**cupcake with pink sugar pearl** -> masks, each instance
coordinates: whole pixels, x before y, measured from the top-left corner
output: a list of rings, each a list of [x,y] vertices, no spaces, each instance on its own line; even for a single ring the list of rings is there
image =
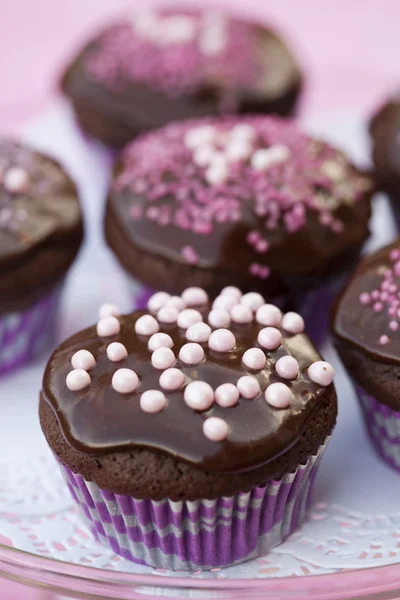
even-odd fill
[[[186,286],[201,286],[213,297],[233,282],[244,291],[257,291],[285,310],[296,310],[305,317],[306,325],[313,324],[312,335],[326,329],[326,309],[342,278],[356,258],[369,232],[371,181],[354,166],[342,152],[301,132],[296,124],[275,117],[249,116],[213,118],[175,123],[136,139],[124,150],[109,193],[105,224],[106,240],[130,278],[151,289],[163,289],[178,296]]]
[[[304,331],[304,319],[295,312],[284,313],[255,292],[243,294],[237,287],[226,287],[212,303],[203,288],[189,287],[170,304],[170,294],[158,291],[149,300],[147,309],[122,317],[117,305],[102,306],[97,324],[73,336],[54,351],[45,371],[40,401],[40,418],[43,432],[59,464],[70,491],[84,519],[98,541],[129,560],[154,567],[178,570],[229,566],[263,554],[282,541],[302,523],[309,505],[312,487],[318,465],[336,421],[337,409],[332,366],[323,360]]]
[[[338,300],[333,317],[333,334],[335,344],[342,361],[353,379],[361,406],[367,431],[375,448],[381,457],[400,473],[400,239],[395,242],[363,259]]]

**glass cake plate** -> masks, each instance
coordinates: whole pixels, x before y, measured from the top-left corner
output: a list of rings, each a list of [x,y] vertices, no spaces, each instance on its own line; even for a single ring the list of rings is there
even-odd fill
[[[80,520],[40,431],[37,413],[38,396],[45,359],[0,380],[0,575],[31,585],[44,586],[67,596],[82,598],[142,599],[157,598],[239,598],[310,599],[374,598],[380,600],[400,597],[400,477],[377,458],[366,436],[351,385],[331,347],[327,344],[322,353],[336,367],[340,409],[339,421],[316,481],[313,505],[306,523],[284,543],[263,557],[231,568],[179,573],[152,569],[130,563],[98,544]],[[129,296],[123,274],[103,242],[101,224],[111,160],[102,147],[85,139],[76,128],[69,108],[60,102],[24,129],[24,137],[35,146],[59,157],[79,183],[88,226],[85,245],[68,280],[59,335],[61,339],[94,322],[99,305],[105,301],[117,302],[127,311]],[[304,125],[311,131],[344,147],[360,162],[365,162],[368,152],[366,136],[360,121],[348,114],[336,118],[315,120]],[[376,247],[392,240],[395,234],[389,209],[383,197],[377,197],[374,208],[373,235],[368,247]]]

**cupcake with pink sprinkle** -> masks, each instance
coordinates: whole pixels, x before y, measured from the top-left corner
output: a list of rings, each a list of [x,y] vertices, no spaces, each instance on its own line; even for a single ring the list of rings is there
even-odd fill
[[[101,306],[97,324],[73,336],[54,351],[45,371],[40,401],[40,418],[43,432],[59,464],[70,491],[94,537],[124,558],[154,567],[181,570],[227,566],[259,556],[284,540],[305,519],[317,467],[336,422],[337,404],[331,365],[323,360],[304,332],[304,321],[298,313],[282,311],[255,292],[244,293],[230,285],[211,303],[204,288],[190,287],[177,297],[159,291],[149,299],[147,309],[123,317],[116,305]]]
[[[338,301],[333,319],[333,329],[334,341],[342,361],[353,379],[360,402],[368,433],[379,455],[393,468],[400,472],[400,239],[396,242],[365,258],[360,264]]]
[[[286,310],[297,310],[313,323],[313,335],[327,329],[324,320],[317,324],[316,313],[325,317],[333,289],[337,291],[338,283],[357,257],[369,231],[371,180],[357,169],[342,152],[301,132],[296,124],[274,117],[228,117],[176,123],[142,136],[125,148],[110,189],[105,222],[106,239],[128,275],[151,290],[164,289],[173,294],[180,294],[185,286],[201,286],[214,298],[225,286],[233,283],[245,291],[257,291]]]

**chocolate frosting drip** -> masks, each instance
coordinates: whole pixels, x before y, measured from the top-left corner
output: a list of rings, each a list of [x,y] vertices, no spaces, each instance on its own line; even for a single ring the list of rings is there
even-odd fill
[[[258,346],[257,335],[262,326],[254,322],[247,325],[230,325],[238,343],[236,349],[228,353],[214,352],[204,343],[205,361],[194,367],[186,366],[178,357],[176,365],[185,375],[185,383],[196,380],[206,381],[215,389],[220,384],[230,382],[235,384],[242,375],[250,374],[258,379],[262,392],[253,400],[241,398],[235,407],[223,408],[214,403],[208,411],[196,412],[186,404],[183,397],[184,388],[173,392],[163,390],[167,398],[167,405],[160,413],[150,414],[142,411],[139,404],[140,395],[147,389],[160,390],[159,379],[161,372],[151,365],[148,338],[135,334],[135,322],[144,312],[138,312],[120,318],[121,332],[113,337],[99,339],[94,326],[75,335],[54,351],[44,375],[42,395],[57,415],[63,435],[72,447],[86,454],[107,454],[124,449],[145,448],[166,453],[205,470],[235,472],[252,469],[267,463],[286,451],[297,441],[320,404],[332,395],[333,386],[322,387],[308,378],[307,369],[320,356],[308,338],[304,334],[293,335],[283,332],[283,343],[277,350],[266,353],[267,361],[264,370],[253,372],[242,363],[244,350]],[[70,391],[66,385],[66,376],[71,370],[71,356],[81,348],[91,351],[97,363],[90,371],[91,385],[81,391]],[[293,398],[289,409],[275,409],[266,402],[263,392],[269,383],[284,381],[292,390]],[[112,374],[121,367],[133,368],[139,377],[140,385],[134,393],[120,395],[111,385]],[[203,421],[210,416],[222,417],[231,428],[228,438],[221,442],[211,441],[204,436],[202,429]],[[300,368],[298,377],[294,381],[283,380],[275,373],[274,365],[279,357],[290,354],[298,360]],[[129,354],[122,362],[114,363],[107,358],[106,347],[113,341],[123,342]],[[173,339],[175,357],[186,342],[185,333],[175,325],[161,325],[161,331],[168,333]],[[208,314],[208,306],[198,308],[203,315]]]

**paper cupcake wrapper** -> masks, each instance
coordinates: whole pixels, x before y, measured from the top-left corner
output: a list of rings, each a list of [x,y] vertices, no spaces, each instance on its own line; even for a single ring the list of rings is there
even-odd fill
[[[400,472],[400,412],[396,412],[386,405],[377,401],[377,399],[370,395],[361,387],[356,384],[355,386],[362,410],[368,433],[377,452],[390,466]]]
[[[121,495],[99,488],[95,483],[86,481],[82,476],[73,472],[66,466],[59,463],[65,480],[74,499],[80,508],[83,518],[97,540],[128,560],[158,568],[182,570],[228,566],[262,555],[283,541],[303,520],[310,503],[310,496],[318,464],[327,444],[327,439],[316,455],[311,457],[293,473],[288,474],[278,481],[270,481],[265,487],[255,487],[249,492],[213,500],[183,501],[177,502],[170,500],[154,501],[149,499],[139,500],[127,495]]]
[[[55,339],[55,324],[62,286],[59,286],[50,294],[25,311],[8,313],[0,316],[0,375],[10,371],[30,361],[52,346]]]

